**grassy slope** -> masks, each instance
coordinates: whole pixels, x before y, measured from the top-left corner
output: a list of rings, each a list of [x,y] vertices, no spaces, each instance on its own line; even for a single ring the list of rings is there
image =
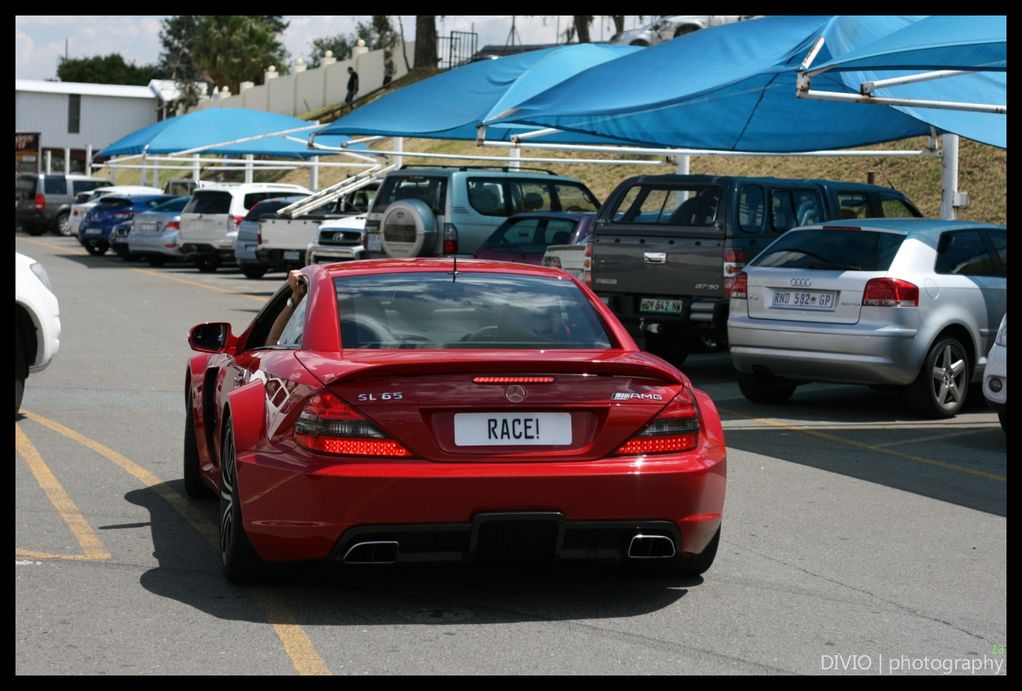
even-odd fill
[[[729,175],[821,178],[866,182],[868,171],[874,171],[877,184],[895,187],[911,198],[926,216],[939,217],[941,193],[941,163],[939,158],[835,157],[750,157],[698,156],[691,159],[690,172]],[[969,205],[960,210],[960,219],[1006,223],[1006,151],[962,139],[959,159],[959,189],[969,195]],[[603,200],[623,178],[640,174],[658,174],[674,172],[674,165],[571,164],[567,163],[522,163],[526,166],[540,167],[581,179]],[[498,156],[506,152],[503,148],[477,147],[475,143],[420,139],[405,139],[404,150],[408,152]],[[306,168],[283,173],[268,171],[256,175],[257,180],[286,182],[309,185],[311,176]],[[635,159],[662,160],[655,157],[621,156],[598,156],[590,154],[566,154],[525,149],[522,155],[528,157]],[[867,149],[922,149],[927,143],[925,137],[869,147]],[[323,169],[319,175],[319,186],[323,188],[340,180],[348,174],[342,169]],[[480,162],[416,158],[406,153],[406,164],[483,164]],[[139,172],[119,170],[116,177],[118,184],[137,184]],[[399,88],[429,76],[426,72],[416,71],[394,83]],[[187,175],[180,172],[164,172],[160,182]],[[376,148],[393,148],[393,140],[383,140]],[[311,121],[329,108],[303,116]],[[376,92],[364,101],[371,102],[386,92]],[[323,161],[343,161],[344,157],[324,157]],[[226,179],[243,179],[240,171]]]

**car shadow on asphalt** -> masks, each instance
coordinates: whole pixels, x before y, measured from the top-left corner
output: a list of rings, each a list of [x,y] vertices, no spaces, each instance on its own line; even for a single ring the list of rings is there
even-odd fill
[[[266,623],[266,615],[247,594],[253,590],[277,597],[301,625],[488,624],[636,617],[670,607],[703,582],[702,578],[660,578],[635,574],[617,564],[599,563],[513,566],[445,565],[346,566],[323,562],[308,562],[278,566],[271,571],[266,586],[234,586],[222,578],[217,548],[160,495],[169,490],[183,496],[183,482],[177,481],[130,492],[124,498],[150,511],[153,553],[160,565],[144,573],[139,581],[149,592],[185,603],[218,618]],[[202,515],[204,525],[215,533],[218,502],[182,499]]]

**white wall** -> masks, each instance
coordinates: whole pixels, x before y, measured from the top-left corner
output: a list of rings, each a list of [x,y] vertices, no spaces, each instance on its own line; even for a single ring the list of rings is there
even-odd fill
[[[40,132],[41,147],[84,149],[91,145],[96,152],[122,137],[157,122],[157,99],[82,95],[78,134],[68,133],[68,94],[24,91],[16,91],[16,119],[15,130],[19,132]]]
[[[348,78],[347,67],[352,66],[360,76],[360,86],[357,99],[383,86],[383,50],[378,50],[359,55],[354,59],[340,60],[332,64],[270,79],[265,83],[224,99],[215,98],[200,103],[195,110],[213,107],[246,108],[296,116],[330,105],[341,103],[345,98]],[[407,73],[400,45],[393,50],[396,80]],[[405,45],[410,59],[414,54],[414,42]]]

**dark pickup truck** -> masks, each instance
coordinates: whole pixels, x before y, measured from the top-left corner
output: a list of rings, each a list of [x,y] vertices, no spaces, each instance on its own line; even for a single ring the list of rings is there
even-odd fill
[[[734,276],[765,246],[793,227],[835,219],[922,216],[916,207],[900,191],[875,185],[829,180],[732,177],[703,175],[636,176],[620,183],[600,210],[593,233],[592,260],[592,289],[606,302],[634,336],[644,339],[646,349],[679,364],[689,353],[726,348],[729,295]]]

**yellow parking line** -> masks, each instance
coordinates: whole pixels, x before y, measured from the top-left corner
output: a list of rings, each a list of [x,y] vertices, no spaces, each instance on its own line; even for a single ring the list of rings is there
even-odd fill
[[[17,453],[23,457],[38,483],[82,548],[83,554],[77,555],[62,555],[16,550],[18,556],[49,559],[94,560],[105,560],[111,557],[74,502],[49,468],[19,425],[16,424],[16,441]]]
[[[977,476],[1001,482],[1006,482],[1005,476],[971,468],[875,445],[848,439],[802,426],[793,425],[776,420],[746,415],[738,411],[721,408],[717,408],[721,412],[782,429],[798,432],[835,442],[845,445],[933,466]]]
[[[133,271],[160,278],[177,282],[194,287],[202,288],[249,299],[264,303],[267,298],[255,296],[200,282],[184,278],[174,275],[147,269],[142,269],[134,268]]]
[[[36,239],[20,238],[22,241],[33,244],[52,249],[63,250],[71,249],[74,247],[66,243],[62,245],[46,241]]]
[[[217,528],[185,498],[168,487],[155,475],[134,463],[119,453],[58,423],[22,409],[22,415],[89,448],[110,460],[154,491],[180,513],[202,535],[219,550],[219,538]],[[294,618],[286,606],[273,594],[259,589],[249,589],[283,645],[296,670],[302,675],[330,675],[329,669],[302,628],[294,622]]]

